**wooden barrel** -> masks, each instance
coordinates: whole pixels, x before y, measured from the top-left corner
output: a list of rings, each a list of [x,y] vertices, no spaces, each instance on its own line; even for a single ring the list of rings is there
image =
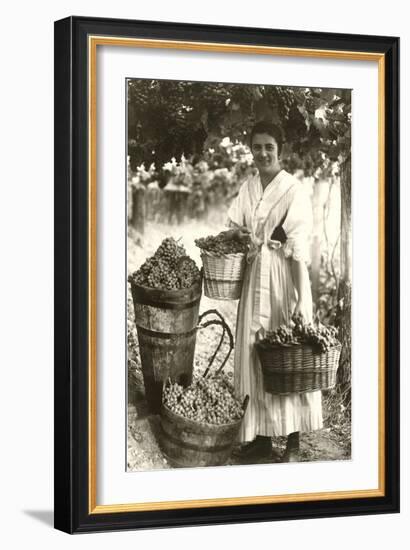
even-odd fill
[[[192,383],[193,364],[199,309],[202,287],[201,280],[188,289],[174,290],[163,290],[140,286],[132,282],[131,287],[140,352],[142,369],[147,401],[152,412],[159,413],[162,401],[162,392],[163,382],[169,377],[174,381],[186,386]]]
[[[176,414],[163,405],[161,409],[161,445],[163,453],[172,465],[178,467],[190,467],[217,466],[225,464],[231,455],[232,449],[238,437],[243,417],[235,422],[228,424],[201,424]]]

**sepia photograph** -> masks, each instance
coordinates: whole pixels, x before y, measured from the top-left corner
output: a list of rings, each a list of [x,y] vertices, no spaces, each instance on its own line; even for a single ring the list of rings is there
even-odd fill
[[[343,89],[139,79],[127,79],[127,279],[128,407],[127,471],[255,464],[350,460],[351,454],[351,90]]]
[[[55,527],[70,533],[287,520],[395,513],[400,509],[399,427],[399,220],[398,123],[399,39],[395,37],[201,25],[175,22],[68,17],[55,25],[55,390]]]

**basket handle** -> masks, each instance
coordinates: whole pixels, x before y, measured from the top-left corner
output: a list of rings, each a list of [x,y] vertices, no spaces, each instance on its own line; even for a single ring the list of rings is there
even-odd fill
[[[215,309],[209,309],[211,310],[206,310],[206,311],[199,315],[198,322],[198,324],[200,324],[203,318],[207,316],[208,315],[213,314],[217,316],[222,321],[220,322],[226,323],[225,319],[219,311]]]
[[[204,372],[203,377],[204,375],[205,378],[208,373],[210,368],[214,361],[219,351],[224,340],[225,332],[225,328],[223,324],[222,324],[220,320],[209,320],[203,324],[201,328],[206,328],[207,326],[214,325],[218,325],[222,326],[223,329],[219,343],[209,361],[208,366]]]
[[[218,310],[214,309],[210,309],[201,314],[199,318],[199,324],[205,316],[215,314],[219,319],[221,323],[207,323],[204,328],[210,324],[221,324],[223,330],[221,336],[220,341],[215,351],[210,360],[207,368],[204,374],[205,377],[207,373],[217,355],[222,344],[225,336],[225,328],[226,324],[224,319]]]
[[[220,349],[225,337],[225,333],[227,333],[229,338],[229,350],[220,367],[217,369],[216,374],[217,375],[221,372],[228,360],[234,346],[234,342],[232,333],[230,328],[221,314],[216,310],[208,310],[199,316],[199,324],[201,323],[204,317],[211,314],[215,314],[219,319],[213,319],[206,322],[202,324],[201,328],[205,328],[211,325],[220,325],[223,329],[221,337],[218,345],[215,351],[211,357],[208,366],[202,376],[206,377]]]

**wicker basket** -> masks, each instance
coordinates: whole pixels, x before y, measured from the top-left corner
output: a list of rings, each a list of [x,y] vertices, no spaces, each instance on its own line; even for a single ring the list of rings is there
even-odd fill
[[[336,382],[336,376],[341,349],[340,343],[325,352],[321,352],[306,344],[284,346],[272,345],[258,341],[255,345],[261,363],[264,381],[265,391],[269,393],[282,395],[296,392],[301,393],[332,388]]]
[[[242,284],[246,261],[244,253],[237,253],[218,255],[202,250],[201,257],[203,265],[204,279],[204,293],[207,297],[220,300],[239,299],[241,294]]]

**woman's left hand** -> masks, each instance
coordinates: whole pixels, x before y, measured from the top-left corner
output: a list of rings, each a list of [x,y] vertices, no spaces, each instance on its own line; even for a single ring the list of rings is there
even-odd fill
[[[301,316],[304,318],[305,318],[306,308],[304,304],[301,300],[298,300],[298,301],[293,312],[293,316]]]

